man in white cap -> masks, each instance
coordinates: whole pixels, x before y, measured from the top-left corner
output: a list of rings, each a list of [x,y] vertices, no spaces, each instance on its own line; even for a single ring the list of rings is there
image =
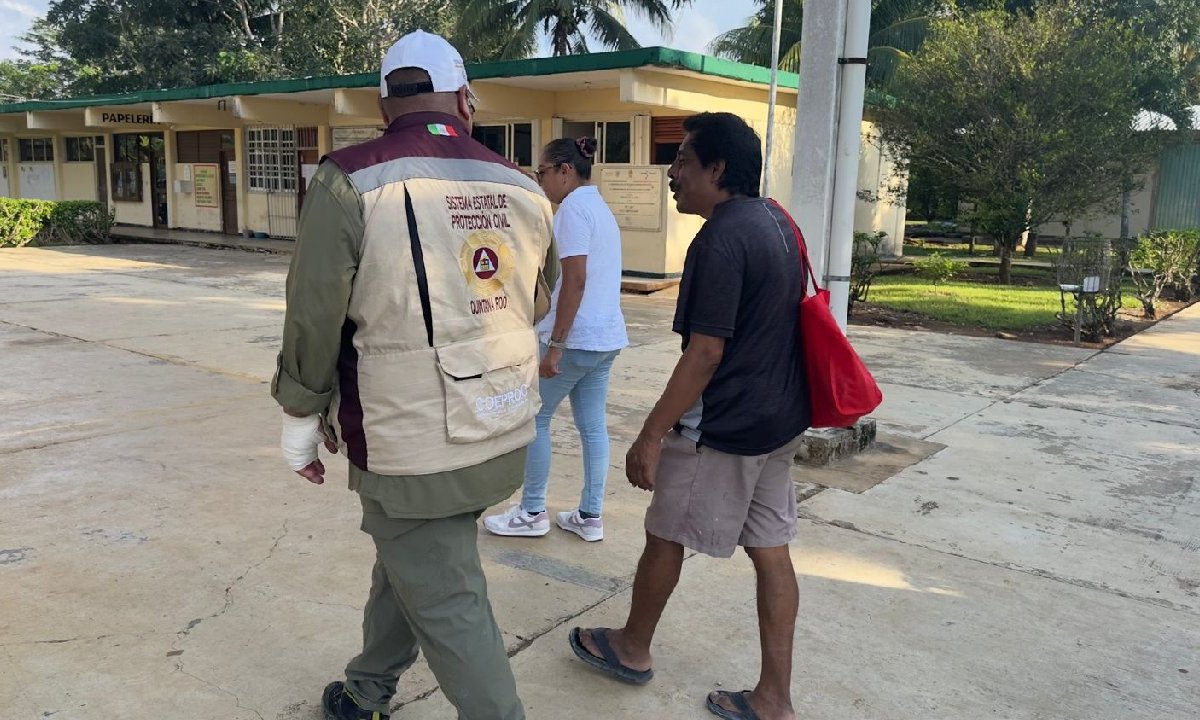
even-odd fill
[[[370,593],[364,612],[362,652],[346,667],[345,680],[330,683],[321,699],[326,720],[386,719],[399,677],[423,652],[445,695],[466,720],[519,720],[525,717],[500,633],[493,617],[477,547],[477,519],[482,510],[510,496],[519,487],[538,408],[538,342],[533,327],[557,275],[550,204],[530,177],[471,138],[474,100],[460,54],[441,37],[420,31],[402,37],[387,53],[380,71],[380,108],[388,128],[381,138],[324,157],[308,188],[287,285],[287,310],[273,396],[284,409],[282,451],[292,469],[315,485],[325,479],[318,445],[349,457],[350,487],[360,495],[363,511],[362,530],[373,537],[377,552]]]

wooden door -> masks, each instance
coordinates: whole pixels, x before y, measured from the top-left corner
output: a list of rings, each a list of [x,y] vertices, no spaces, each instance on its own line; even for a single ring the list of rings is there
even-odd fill
[[[219,154],[219,163],[221,183],[221,197],[220,201],[222,220],[222,232],[226,234],[235,235],[239,232],[235,175],[229,171],[234,161],[232,152],[223,150]]]
[[[97,146],[94,150],[94,159],[96,176],[97,194],[97,201],[107,207],[109,203],[108,182],[108,176],[106,156],[106,148],[102,146]]]

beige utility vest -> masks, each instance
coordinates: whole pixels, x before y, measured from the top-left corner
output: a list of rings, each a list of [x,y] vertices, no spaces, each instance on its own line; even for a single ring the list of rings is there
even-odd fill
[[[534,328],[534,292],[551,241],[552,213],[550,204],[532,179],[488,154],[480,158],[402,157],[355,169],[353,160],[331,156],[346,172],[362,197],[365,232],[344,331],[338,377],[329,418],[338,441],[352,462],[364,470],[385,475],[421,475],[473,466],[531,443],[535,433],[533,420],[540,407],[538,380],[539,347]],[[477,152],[460,146],[473,139],[433,137],[419,142],[455,142],[459,155]]]

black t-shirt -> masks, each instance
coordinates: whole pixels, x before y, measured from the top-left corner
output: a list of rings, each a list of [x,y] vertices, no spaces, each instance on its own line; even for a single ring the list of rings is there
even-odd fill
[[[795,239],[786,216],[762,198],[736,197],[719,205],[688,248],[672,330],[682,335],[685,349],[691,333],[726,338],[723,358],[698,403],[681,418],[678,429],[686,437],[720,451],[738,455],[762,455],[786,445],[809,426],[811,415],[807,382],[803,370],[797,324],[798,306],[805,283]]]

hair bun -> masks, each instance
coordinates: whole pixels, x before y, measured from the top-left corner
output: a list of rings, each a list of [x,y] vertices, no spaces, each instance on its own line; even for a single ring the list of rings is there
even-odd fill
[[[576,140],[576,145],[581,155],[586,159],[591,160],[595,158],[596,151],[598,147],[598,143],[595,138],[585,137],[581,137]]]

